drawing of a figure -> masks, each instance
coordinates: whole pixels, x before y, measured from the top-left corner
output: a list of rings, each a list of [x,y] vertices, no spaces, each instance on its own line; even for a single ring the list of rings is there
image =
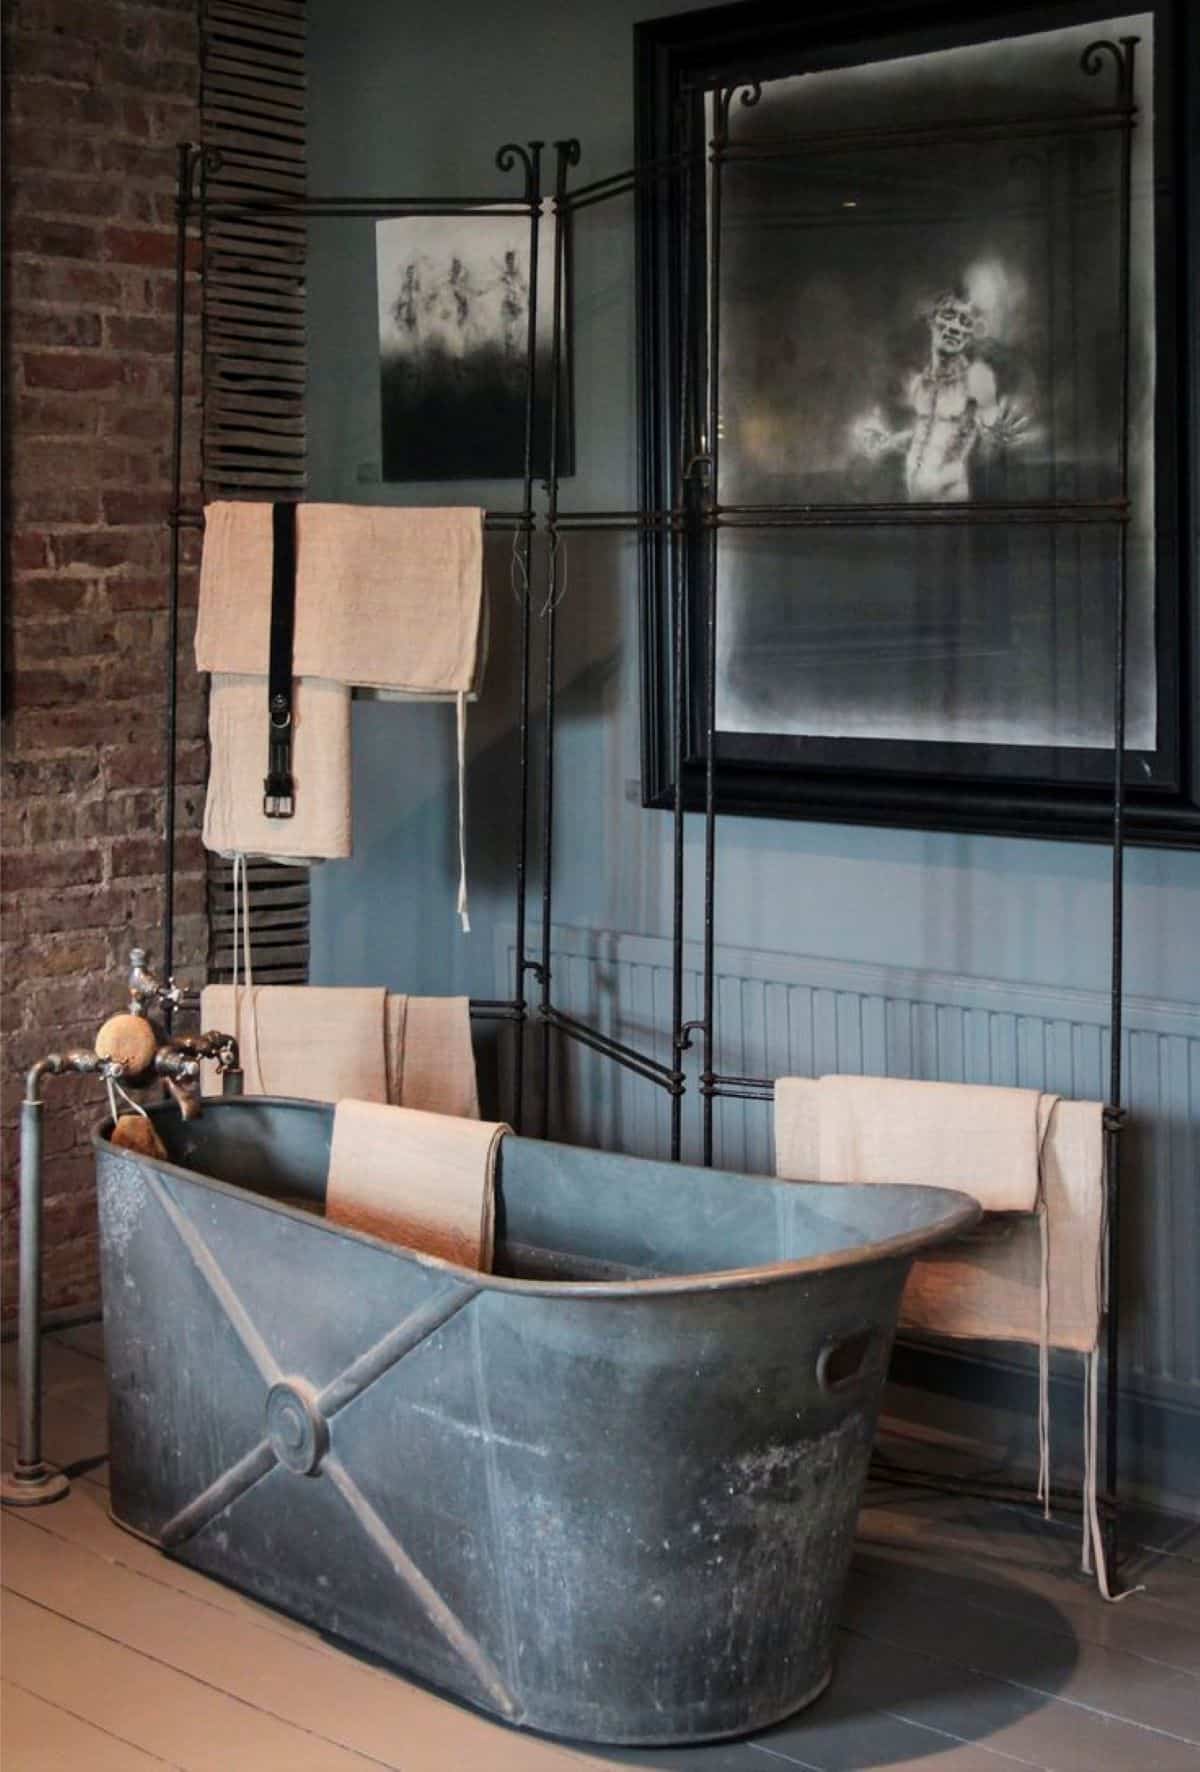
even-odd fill
[[[905,489],[910,500],[949,502],[966,501],[972,496],[971,465],[978,450],[1001,452],[1030,440],[1030,417],[998,392],[996,373],[977,352],[976,345],[987,329],[980,307],[953,290],[937,296],[927,314],[930,336],[929,362],[909,377],[905,390],[906,404],[913,414],[911,423],[893,431],[878,406],[851,428],[856,451],[871,459],[903,453]]]

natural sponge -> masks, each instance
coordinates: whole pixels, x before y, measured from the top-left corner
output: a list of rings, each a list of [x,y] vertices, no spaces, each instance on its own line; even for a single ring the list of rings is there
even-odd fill
[[[165,1160],[168,1154],[151,1120],[141,1113],[132,1112],[119,1115],[110,1135],[110,1142],[116,1146]]]
[[[128,1076],[135,1077],[149,1070],[153,1063],[158,1043],[154,1030],[146,1018],[128,1013],[119,1013],[106,1020],[97,1034],[95,1048],[98,1057],[119,1062]]]

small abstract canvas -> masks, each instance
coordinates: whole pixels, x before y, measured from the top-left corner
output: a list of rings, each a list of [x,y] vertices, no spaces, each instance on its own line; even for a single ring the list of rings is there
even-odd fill
[[[530,227],[524,217],[483,212],[463,217],[416,216],[384,219],[375,224],[380,354],[382,470],[384,481],[520,478],[524,465],[530,286]],[[550,420],[554,250],[553,223],[547,219],[539,230],[533,469],[541,477],[548,472]],[[570,471],[566,375],[560,386],[559,472]]]

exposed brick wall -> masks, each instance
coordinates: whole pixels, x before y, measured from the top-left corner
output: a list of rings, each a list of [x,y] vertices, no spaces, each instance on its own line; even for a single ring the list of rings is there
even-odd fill
[[[4,1312],[15,1310],[17,1119],[25,1069],[46,1051],[92,1043],[99,1022],[123,1001],[128,948],[140,941],[161,959],[165,662],[173,351],[175,142],[198,135],[197,0],[4,0],[5,185],[4,230],[6,534],[3,852],[3,1156]],[[98,1286],[90,1133],[104,1098],[93,1079],[69,1079],[46,1086],[46,1309],[95,1302]],[[199,821],[204,762],[202,692],[189,662],[197,537],[188,531],[181,636],[176,973],[198,983],[207,944]],[[188,328],[185,502],[195,504],[198,326]]]

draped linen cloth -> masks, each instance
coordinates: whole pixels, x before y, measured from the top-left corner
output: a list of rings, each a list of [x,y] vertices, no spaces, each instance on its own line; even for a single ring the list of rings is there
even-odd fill
[[[387,1099],[384,989],[248,985],[208,985],[201,993],[202,1027],[232,1033],[238,1041],[246,1095],[278,1095],[306,1100],[333,1101],[349,1096],[385,1104]],[[205,1074],[205,1091],[216,1094],[221,1084],[213,1074]]]
[[[296,582],[293,673],[425,699],[475,695],[483,656],[483,510],[477,507],[412,508],[300,503],[296,513]],[[198,670],[266,675],[269,649],[273,544],[271,504],[247,501],[218,501],[207,506],[195,646]]]
[[[1081,1566],[1094,1573],[1103,1599],[1124,1598],[1110,1592],[1097,1501],[1099,1332],[1106,1305],[1104,1259],[1106,1182],[1103,1104],[1003,1088],[854,1077],[780,1078],[775,1085],[776,1173],[783,1178],[819,1181],[942,1185],[970,1193],[993,1215],[965,1237],[914,1261],[901,1303],[900,1328],[955,1338],[1021,1342],[1038,1347],[1039,1500],[1050,1510],[1050,1422],[1048,1348],[1079,1351],[1084,1357],[1084,1495]],[[1035,1128],[1032,1205],[1012,1206],[1030,1198],[1030,1117]]]
[[[466,703],[478,696],[488,647],[483,592],[483,510],[477,507],[402,508],[313,503],[296,508],[296,568],[293,679],[316,679],[347,692],[355,686],[402,699],[451,701],[455,704],[458,791],[459,877],[456,907],[464,933],[470,931],[466,882],[465,793]],[[295,758],[296,812],[290,819],[267,819],[261,808],[267,749],[266,694],[274,539],[270,503],[225,500],[206,506],[195,651],[197,669],[257,685],[258,712],[252,687],[234,701],[227,689],[213,699],[210,721],[212,760],[204,840],[209,849],[305,862],[349,855],[351,786],[348,699],[343,744],[340,728],[321,767],[311,751]],[[316,712],[310,712],[309,738],[317,738]],[[297,717],[293,743],[301,741]]]
[[[239,1040],[246,1094],[273,1094],[329,1102],[347,1098],[399,1105],[455,1117],[479,1119],[478,1088],[467,997],[416,997],[369,987],[257,986],[252,984],[206,986],[201,995],[202,1026],[231,1033]],[[206,1067],[203,1086],[208,1095],[220,1092],[220,1079]]]
[[[388,1078],[388,1100],[397,1105],[463,1118],[479,1119],[479,1110],[476,1069],[471,1034],[469,999],[465,997],[418,997],[389,992],[386,1013]]]
[[[493,1261],[497,1156],[508,1126],[347,1099],[336,1107],[324,1209],[327,1220],[478,1271],[490,1272]]]
[[[904,1182],[951,1187],[973,1195],[988,1213],[999,1213],[962,1239],[916,1260],[900,1307],[902,1327],[961,1338],[1015,1340],[1038,1346],[1041,1338],[1042,1235],[1037,1208],[1045,1207],[1048,1345],[1088,1352],[1096,1346],[1103,1307],[1101,1264],[1104,1215],[1104,1148],[1102,1104],[1066,1101],[1031,1090],[865,1078],[780,1078],[775,1085],[776,1172],[780,1177],[830,1182]],[[848,1113],[857,1122],[848,1134],[841,1123]],[[1011,1138],[1003,1129],[1011,1115]]]

